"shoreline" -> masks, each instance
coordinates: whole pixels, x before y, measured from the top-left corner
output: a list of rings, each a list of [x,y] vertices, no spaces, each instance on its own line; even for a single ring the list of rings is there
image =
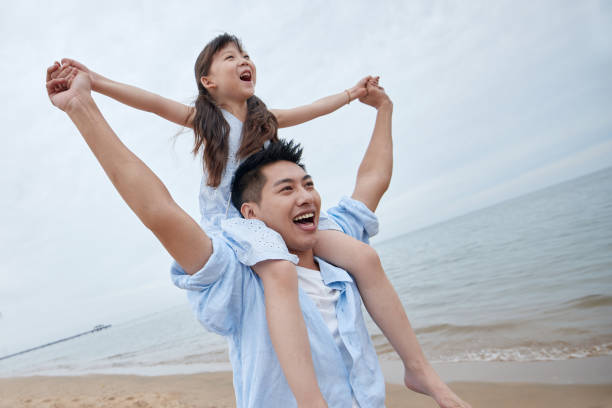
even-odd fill
[[[40,376],[0,378],[0,408],[60,407],[64,408],[141,407],[184,408],[191,407],[230,408],[235,406],[231,371],[217,371],[204,373],[148,376],[113,374],[100,374],[65,376]],[[524,408],[554,406],[560,408],[587,407],[612,408],[612,356],[572,360],[540,362],[489,362],[437,363],[434,367],[451,388],[474,408],[495,406],[501,408],[520,407]],[[437,407],[431,398],[410,391],[402,385],[403,372],[400,363],[395,361],[381,361],[387,384],[386,407]]]
[[[479,361],[471,362],[441,363],[431,363],[435,370],[445,382],[525,383],[560,385],[591,385],[612,384],[612,356],[599,356],[578,359],[543,361],[509,362],[500,362],[496,361],[486,362]],[[387,382],[394,384],[403,384],[403,367],[400,361],[392,360],[380,360],[380,364]]]

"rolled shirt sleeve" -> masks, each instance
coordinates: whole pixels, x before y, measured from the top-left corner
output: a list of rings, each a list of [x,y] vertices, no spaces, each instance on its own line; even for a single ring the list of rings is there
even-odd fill
[[[348,197],[343,197],[336,206],[330,208],[327,212],[330,218],[338,224],[342,228],[343,232],[368,244],[370,238],[378,233],[379,224],[377,216],[362,202]]]
[[[230,335],[240,324],[243,297],[242,290],[246,273],[251,273],[249,269],[240,264],[231,248],[219,236],[212,236],[213,252],[205,265],[193,275],[188,275],[175,260],[171,267],[171,277],[174,284],[178,287],[186,290],[190,304],[199,321],[209,330],[222,335]]]

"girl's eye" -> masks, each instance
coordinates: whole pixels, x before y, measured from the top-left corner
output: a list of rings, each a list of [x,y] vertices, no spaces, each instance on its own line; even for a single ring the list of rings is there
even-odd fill
[[[224,59],[228,60],[229,59],[233,59],[234,58],[233,55],[229,55]]]
[[[250,60],[250,57],[247,53],[246,55],[245,53],[244,58],[248,60],[249,58]]]

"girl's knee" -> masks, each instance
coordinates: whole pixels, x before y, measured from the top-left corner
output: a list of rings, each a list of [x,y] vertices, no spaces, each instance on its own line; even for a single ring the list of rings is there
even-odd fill
[[[263,281],[264,285],[268,282],[272,282],[276,285],[293,285],[297,284],[297,272],[294,264],[285,260],[270,260],[257,263],[252,268],[255,272]]]

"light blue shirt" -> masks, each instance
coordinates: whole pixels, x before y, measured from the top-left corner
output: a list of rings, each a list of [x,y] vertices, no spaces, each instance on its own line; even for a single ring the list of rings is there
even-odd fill
[[[297,407],[296,401],[286,381],[270,339],[266,320],[263,285],[260,279],[250,268],[239,262],[233,250],[220,235],[212,235],[213,253],[203,268],[193,275],[189,275],[175,262],[172,267],[172,277],[175,285],[188,290],[188,298],[199,321],[209,330],[222,335],[228,339],[237,407]],[[303,291],[299,288],[299,301],[307,328],[315,371],[320,389],[330,408],[352,408],[352,394],[362,408],[384,407],[385,385],[379,363],[362,315],[362,303],[356,284],[347,272],[317,258],[323,280],[327,286],[340,292],[336,307],[339,333],[348,353],[341,352],[316,306]],[[344,197],[339,204],[328,211],[328,215],[340,226],[345,233],[366,243],[378,230],[378,219],[363,203]]]

